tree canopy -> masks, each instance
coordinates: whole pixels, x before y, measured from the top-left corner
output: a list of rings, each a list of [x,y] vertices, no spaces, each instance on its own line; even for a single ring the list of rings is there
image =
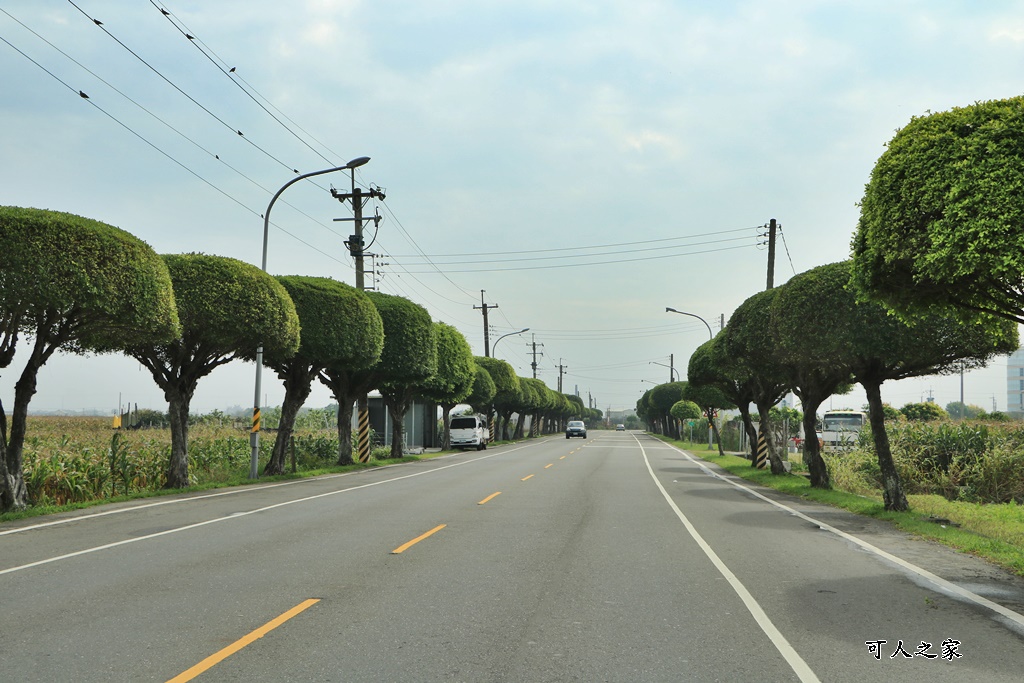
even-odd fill
[[[991,313],[1024,324],[1024,173],[1024,97],[1018,96],[916,117],[894,135],[872,171],[861,204],[861,214],[853,241],[854,285],[862,295],[878,299],[904,315],[935,306],[954,306]]]
[[[33,338],[28,357],[15,387],[14,411],[8,432],[2,403],[0,407],[0,426],[4,427],[0,445],[0,510],[24,507],[28,503],[22,468],[22,451],[25,437],[28,406],[36,390],[38,371],[58,349],[70,351],[114,351],[136,343],[162,342],[172,339],[179,333],[179,320],[168,270],[162,259],[145,243],[124,231],[100,222],[72,214],[28,208],[0,207],[0,368],[9,367],[15,357],[20,333]]]
[[[414,393],[438,371],[437,329],[425,308],[404,298],[371,291],[369,296],[377,308],[383,322],[385,342],[379,362],[370,369],[376,384],[386,403],[392,420],[392,457],[397,458],[403,456],[404,434],[404,417]]]
[[[187,446],[189,406],[199,380],[220,366],[237,358],[253,359],[261,342],[265,352],[272,357],[287,358],[299,349],[299,319],[289,294],[281,283],[255,266],[232,258],[200,254],[183,254],[163,256],[171,277],[182,330],[178,338],[168,343],[134,345],[125,351],[148,369],[168,402],[172,445],[166,485],[170,488],[181,488],[189,485]]]
[[[449,444],[449,418],[452,408],[466,400],[472,392],[476,375],[476,366],[469,343],[458,329],[444,323],[436,322],[435,327],[437,342],[437,370],[431,377],[417,385],[416,391],[420,396],[436,402],[442,407],[442,422],[443,426],[442,447],[446,448]]]
[[[383,347],[383,324],[374,304],[364,293],[348,285],[329,278],[300,276],[282,276],[277,279],[284,286],[295,306],[301,328],[301,338],[298,351],[290,356],[281,354],[277,348],[264,355],[265,364],[274,369],[284,384],[285,392],[273,452],[265,468],[265,474],[279,474],[284,472],[285,452],[290,439],[298,412],[310,394],[313,382],[327,366],[346,367],[354,371],[368,368],[378,361]]]

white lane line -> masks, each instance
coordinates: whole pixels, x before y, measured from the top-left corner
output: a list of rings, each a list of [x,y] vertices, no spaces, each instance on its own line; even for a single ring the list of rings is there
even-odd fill
[[[146,535],[105,544],[0,570],[0,575],[9,574],[28,569],[109,549],[218,523],[233,521],[255,514],[266,511],[377,486],[403,480],[436,473],[448,469],[474,463],[483,460],[514,452],[536,444],[527,444],[517,448],[493,453],[488,455],[426,471],[418,472],[389,479],[291,500],[238,513],[229,516],[216,518]]]
[[[8,535],[71,523],[86,521],[107,516],[171,505],[188,503],[207,499],[262,491],[281,487],[304,484],[367,473],[372,470],[363,470],[341,473],[255,486],[250,485],[212,493],[158,501],[149,503],[63,518],[46,522],[0,531],[0,536]],[[376,467],[371,471],[380,471],[400,466],[408,463],[397,463]],[[501,453],[510,453],[534,444],[527,444]],[[478,459],[493,457],[499,453],[493,453]],[[437,459],[453,457],[451,454]]]
[[[818,526],[822,530],[828,531],[876,555],[933,584],[938,589],[988,609],[1009,620],[1020,629],[1024,629],[1024,615],[1010,609],[962,587],[850,534],[768,497],[748,487],[718,473],[707,467],[705,463],[695,458],[690,454],[673,446],[679,452],[710,475],[797,517]]]
[[[658,479],[648,459],[646,450],[638,440],[649,474],[671,508],[701,549],[731,586],[762,630],[790,666],[799,679],[806,683],[821,683],[813,671],[774,624],[743,584],[713,550],[675,503],[667,491]]]

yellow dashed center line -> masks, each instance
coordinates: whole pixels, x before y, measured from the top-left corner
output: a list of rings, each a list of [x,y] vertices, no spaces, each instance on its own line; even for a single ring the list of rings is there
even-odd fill
[[[260,638],[318,602],[320,599],[308,599],[245,636],[239,640],[205,659],[191,668],[169,680],[167,683],[184,683],[192,680],[233,654]]]
[[[530,474],[532,475],[527,475],[527,476],[521,479],[521,481],[526,481],[531,478],[535,476],[536,475]]]
[[[432,535],[446,527],[446,524],[441,524],[429,531],[391,551],[391,554],[400,554],[410,547],[416,544]]]
[[[502,493],[500,492],[496,492],[482,500],[478,502],[478,505],[483,505],[485,504],[496,497]]]
[[[547,469],[553,466],[553,464],[547,464],[544,469]]]

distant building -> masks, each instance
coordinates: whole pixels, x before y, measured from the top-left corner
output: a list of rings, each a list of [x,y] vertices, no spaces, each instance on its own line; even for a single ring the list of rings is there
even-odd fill
[[[1007,412],[1013,414],[1024,414],[1024,347],[1022,347],[1009,356],[1007,364]]]

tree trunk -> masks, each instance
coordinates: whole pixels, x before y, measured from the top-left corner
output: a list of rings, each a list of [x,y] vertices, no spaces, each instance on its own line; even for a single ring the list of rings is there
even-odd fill
[[[781,458],[774,446],[770,428],[769,415],[770,406],[759,403],[757,404],[760,421],[760,432],[765,435],[766,445],[772,473],[776,475],[785,473]]]
[[[508,429],[512,413],[511,409],[506,411],[499,411],[500,433],[500,437],[502,441],[511,441]]]
[[[6,414],[3,407],[2,400],[0,400],[0,511],[5,511],[13,509],[13,499],[14,483],[8,472],[6,457],[7,445],[7,423]]]
[[[869,419],[882,478],[884,506],[886,510],[897,511],[905,511],[909,509],[909,504],[903,491],[900,479],[893,460],[884,420],[883,406],[880,391],[881,382],[860,380],[867,395],[869,406]]]
[[[337,465],[344,466],[354,464],[352,442],[352,422],[355,403],[357,399],[350,395],[343,393],[333,395],[338,402],[337,432],[339,441]]]
[[[450,404],[442,403],[442,429],[441,450],[448,450],[450,447],[450,414],[451,412],[457,404]]]
[[[286,373],[277,372],[284,381],[285,393],[279,425],[271,457],[264,470],[264,475],[277,475],[285,473],[285,461],[290,438],[292,436],[297,415],[311,392],[312,381],[316,376],[318,371],[306,365],[301,367],[292,366]]]
[[[380,390],[385,402],[392,421],[392,429],[391,458],[396,459],[403,457],[404,435],[404,419],[411,400],[411,390],[403,388],[394,391]]]
[[[719,455],[723,456],[725,455],[719,431],[715,422],[714,417],[712,417],[713,413],[709,412],[708,414],[709,426],[712,431],[715,440],[718,446]]]
[[[822,401],[813,399],[805,394],[800,397],[803,405],[803,426],[804,432],[803,451],[804,461],[809,471],[812,488],[831,489],[830,478],[826,464],[822,457],[820,445],[816,430],[817,417],[816,412]]]
[[[32,397],[36,392],[38,371],[53,353],[57,346],[46,344],[45,335],[40,335],[35,340],[32,351],[19,379],[15,385],[15,398],[9,434],[4,445],[5,470],[3,474],[5,485],[0,493],[0,510],[7,511],[24,509],[30,503],[23,470],[23,456],[24,442],[27,430],[27,420],[28,406]],[[39,329],[45,328],[40,324]],[[4,429],[6,432],[6,418]]]
[[[188,467],[187,441],[188,437],[188,418],[191,395],[179,387],[168,387],[164,390],[165,398],[168,402],[171,437],[171,452],[166,477],[165,488],[171,489],[186,488],[190,485]]]
[[[758,438],[757,430],[754,428],[748,406],[739,406],[739,408],[742,424],[746,434],[751,453],[751,460],[756,459],[757,438]]]
[[[525,414],[521,412],[518,413],[518,417],[515,429],[512,438],[515,440],[521,440],[523,437],[524,426],[525,420]]]

